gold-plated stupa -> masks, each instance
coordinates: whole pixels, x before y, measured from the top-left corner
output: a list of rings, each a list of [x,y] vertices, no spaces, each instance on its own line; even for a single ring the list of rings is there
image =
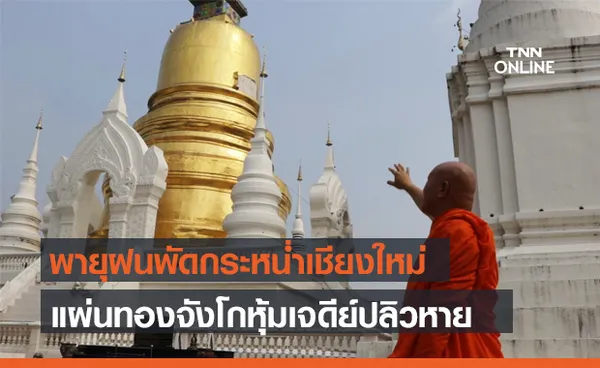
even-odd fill
[[[247,10],[239,0],[189,0],[194,6],[194,14],[192,19],[177,26],[171,34],[163,53],[156,92],[148,99],[149,112],[133,125],[148,145],[156,145],[162,149],[169,167],[166,189],[159,204],[156,229],[156,238],[169,238],[224,237],[223,220],[231,211],[231,191],[242,171],[245,158],[249,151],[258,112],[258,88],[261,65],[260,55],[252,36],[239,26],[240,19],[247,15]],[[276,179],[283,195],[279,211],[285,221],[291,210],[291,200],[287,186],[281,180]],[[274,147],[273,137],[269,134],[271,145],[271,155]]]

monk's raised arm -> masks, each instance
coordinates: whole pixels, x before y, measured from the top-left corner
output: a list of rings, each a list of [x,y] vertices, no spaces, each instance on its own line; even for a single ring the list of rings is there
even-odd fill
[[[405,190],[410,196],[413,200],[415,204],[419,209],[423,213],[432,220],[434,219],[429,215],[423,211],[423,199],[424,197],[423,190],[417,186],[413,183],[410,177],[410,170],[407,166],[406,169],[402,164],[398,163],[387,169],[394,175],[394,180],[387,181],[387,184],[396,188],[400,190]]]
[[[417,186],[413,184],[406,188],[406,191],[412,199],[415,204],[419,209],[422,212],[429,218],[433,221],[433,219],[430,215],[426,214],[423,210],[423,193],[422,189]]]

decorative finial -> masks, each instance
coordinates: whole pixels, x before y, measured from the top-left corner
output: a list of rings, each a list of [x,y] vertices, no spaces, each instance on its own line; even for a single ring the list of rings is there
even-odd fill
[[[43,122],[43,108],[40,113],[40,115],[37,123],[35,128],[38,130],[42,130],[43,128],[42,124]]]
[[[263,78],[267,78],[268,76],[266,60],[266,52],[267,50],[265,45],[263,48],[263,62],[260,77]]]
[[[125,67],[127,59],[127,50],[125,50],[124,53],[124,60],[120,75],[118,79],[118,81],[122,83],[125,82]]]
[[[460,51],[464,51],[469,42],[469,37],[465,35],[464,35],[463,31],[462,18],[460,15],[461,14],[461,10],[459,7],[457,14],[457,21],[454,26],[457,27],[459,33],[459,37],[456,47],[455,45],[452,49],[453,52],[457,47]]]
[[[330,125],[331,125],[329,121],[328,123],[328,130],[326,146],[332,146],[331,136],[330,131],[331,133]]]
[[[297,181],[301,182],[303,179],[302,175],[302,171],[301,160],[300,162],[298,171],[297,180]]]

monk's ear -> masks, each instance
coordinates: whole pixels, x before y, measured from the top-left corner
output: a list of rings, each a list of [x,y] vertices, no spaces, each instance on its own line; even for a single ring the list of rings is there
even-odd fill
[[[441,188],[439,194],[438,194],[440,198],[444,197],[448,194],[449,188],[449,183],[446,181],[444,181],[441,186]]]

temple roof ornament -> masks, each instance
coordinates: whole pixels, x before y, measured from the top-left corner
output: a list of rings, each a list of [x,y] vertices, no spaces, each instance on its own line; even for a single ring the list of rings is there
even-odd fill
[[[125,76],[125,70],[127,58],[127,50],[125,50],[124,53],[124,59],[123,64],[120,75],[118,79],[119,82],[123,83],[126,81]]]
[[[331,138],[331,125],[329,121],[328,124],[328,129],[326,145],[327,149],[327,153],[326,157],[325,166],[324,165],[325,170],[330,170],[335,171],[335,165],[333,148],[333,144]]]
[[[122,68],[115,93],[103,113],[102,118],[79,142],[70,157],[61,157],[53,170],[51,181],[46,190],[53,204],[50,216],[51,225],[48,231],[48,238],[86,237],[89,233],[89,226],[93,217],[93,206],[89,205],[97,181],[102,173],[110,177],[110,222],[108,238],[146,238],[155,236],[156,214],[156,207],[166,187],[166,180],[168,173],[168,166],[161,148],[147,145],[142,138],[128,122],[123,86],[125,77]],[[139,217],[140,221],[129,221],[132,211]]]
[[[303,179],[302,174],[302,167],[300,163],[298,170],[297,183],[298,181],[297,194],[297,206],[292,231],[292,238],[304,238],[305,232],[302,212],[301,205],[302,199],[301,192],[302,194],[301,188],[302,190],[301,184]]]
[[[127,112],[127,107],[125,101],[124,92],[125,72],[125,66],[127,54],[125,50],[125,59],[122,66],[120,74],[117,80],[119,82],[116,90],[106,109],[104,110],[104,114],[112,115],[116,115],[124,121],[127,121],[128,117]]]
[[[241,19],[248,15],[247,9],[240,0],[189,0],[194,7],[194,13],[191,21],[198,20],[203,20],[213,18],[222,15],[228,16],[235,24],[239,25]]]
[[[460,7],[458,10],[457,17],[457,21],[454,26],[458,29],[459,36],[457,44],[452,48],[453,52],[456,48],[461,51],[464,51],[467,46],[469,43],[469,38],[467,34],[463,29],[462,21],[462,17],[460,16],[461,12]]]
[[[311,237],[316,238],[339,237],[346,237],[352,233],[349,230],[350,223],[348,211],[348,204],[347,195],[339,177],[335,169],[333,146],[329,123],[328,130],[328,138],[326,142],[327,151],[323,173],[315,184],[310,188]]]

